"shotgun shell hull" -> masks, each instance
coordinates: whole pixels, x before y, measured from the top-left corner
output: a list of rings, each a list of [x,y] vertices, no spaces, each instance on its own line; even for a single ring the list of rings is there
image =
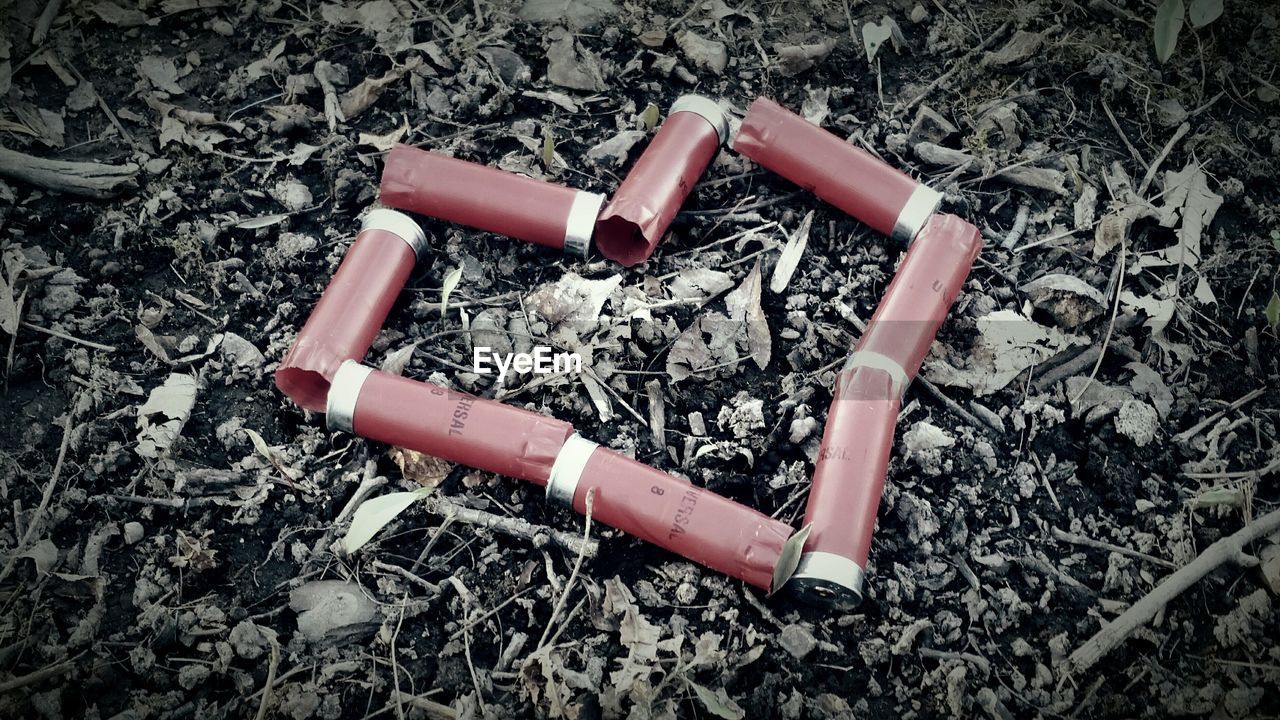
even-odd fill
[[[602,255],[626,266],[633,266],[649,258],[692,189],[717,153],[728,134],[728,119],[715,101],[697,95],[687,95],[676,100],[668,116],[601,214],[596,224],[596,243]]]
[[[388,153],[381,180],[380,201],[389,206],[561,250],[570,256],[585,257],[589,250],[596,219],[604,200],[603,196],[399,144]]]
[[[426,236],[416,222],[404,214],[380,208],[367,214],[360,232],[275,373],[276,386],[306,410],[319,411],[324,409],[330,381],[343,361],[363,359],[426,245]]]
[[[806,510],[805,523],[813,526],[797,569],[788,584],[793,594],[810,603],[847,609],[861,602],[864,573],[888,466],[901,397],[918,372],[931,343],[964,282],[983,243],[978,229],[953,215],[936,215],[911,245],[876,312],[837,381],[827,419]]]
[[[403,447],[481,470],[545,485],[561,448],[574,431],[570,424],[512,406],[368,368],[355,362],[347,362],[336,372],[328,398],[325,418],[330,429],[345,431],[388,444]]]
[[[558,462],[548,487],[548,496],[585,514],[587,494],[594,490],[591,515],[600,522],[766,591],[784,544],[794,530],[785,523],[664,472],[575,436],[564,448],[564,459]]]
[[[733,143],[733,149],[762,166],[813,192],[820,198],[882,233],[908,243],[918,234],[940,203],[941,195],[867,152],[814,125],[769,99],[760,96],[751,106]]]

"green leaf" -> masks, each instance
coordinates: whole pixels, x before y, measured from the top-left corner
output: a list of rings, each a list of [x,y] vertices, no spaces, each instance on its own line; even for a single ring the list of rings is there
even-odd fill
[[[812,529],[812,522],[802,528],[785,541],[772,575],[769,595],[771,596],[782,588],[795,572],[800,560],[804,545]]]
[[[448,273],[444,279],[442,290],[440,305],[440,313],[442,317],[446,314],[448,300],[451,293],[458,284],[462,276],[462,267],[459,266]]]
[[[1178,36],[1182,26],[1185,12],[1183,0],[1164,0],[1159,7],[1156,14],[1154,28],[1154,41],[1158,59],[1162,63],[1166,62],[1172,55],[1176,46]]]
[[[353,514],[351,523],[342,541],[343,547],[348,554],[354,553],[370,541],[377,533],[411,505],[431,492],[432,488],[423,488],[415,491],[391,493],[367,500],[360,505]]]
[[[555,144],[550,127],[544,127],[541,157],[545,168],[551,170],[555,157]]]
[[[1280,293],[1273,291],[1271,298],[1264,310],[1264,314],[1271,329],[1275,331],[1280,324]]]
[[[1188,16],[1193,27],[1201,28],[1217,20],[1223,14],[1223,0],[1191,0],[1188,10]]]
[[[649,102],[640,116],[642,120],[646,131],[652,132],[657,125],[660,118],[660,110],[656,104]]]
[[[1271,239],[1273,246],[1280,253],[1280,230],[1273,230],[1271,234]]]
[[[728,697],[724,690],[715,691],[693,682],[686,680],[689,687],[693,689],[699,700],[711,715],[726,720],[742,720],[745,716],[745,712],[738,704]]]

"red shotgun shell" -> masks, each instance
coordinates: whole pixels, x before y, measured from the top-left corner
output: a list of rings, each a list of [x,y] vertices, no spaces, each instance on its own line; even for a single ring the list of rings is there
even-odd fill
[[[842,140],[765,97],[759,97],[751,106],[733,143],[733,149],[762,166],[815,193],[822,199],[884,234],[908,243],[917,235],[940,204],[941,194],[918,182],[869,153]]]
[[[715,100],[695,95],[684,95],[673,104],[667,118],[628,174],[596,222],[596,242],[601,254],[626,266],[633,266],[649,258],[690,192],[727,138],[728,118]]]
[[[604,200],[602,195],[579,190],[397,143],[387,156],[381,180],[380,199],[385,205],[561,250],[569,255],[583,257],[587,256],[596,219]]]
[[[374,209],[365,216],[361,230],[275,373],[276,386],[303,408],[314,411],[323,410],[330,380],[343,361],[363,359],[426,244],[426,236],[417,223],[408,216],[393,210]]]
[[[326,426],[389,444],[403,447],[482,470],[545,485],[558,455],[573,431],[571,424],[512,406],[376,370],[349,360],[336,373],[327,399]]]
[[[603,523],[717,571],[767,590],[785,541],[794,533],[789,525],[729,499],[574,435],[565,445],[554,466],[547,488],[548,498],[585,514],[587,493],[594,489],[593,517]]]
[[[804,522],[813,526],[796,571],[788,583],[793,594],[810,603],[847,609],[861,602],[865,567],[887,470],[901,397],[916,375],[939,328],[963,284],[982,245],[980,232],[972,225],[953,215],[936,215],[929,222],[910,247],[867,328],[837,380],[812,481]]]

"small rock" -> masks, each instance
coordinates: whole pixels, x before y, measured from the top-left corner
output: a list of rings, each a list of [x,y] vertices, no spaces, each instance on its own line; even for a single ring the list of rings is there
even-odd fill
[[[1018,31],[1005,46],[998,50],[987,54],[983,61],[984,65],[995,67],[1004,67],[1019,64],[1033,58],[1040,50],[1044,41],[1043,35],[1024,31]]]
[[[923,141],[939,144],[958,132],[958,128],[944,117],[926,105],[921,105],[917,111],[915,118],[908,133],[907,140],[911,146]]]
[[[803,625],[791,624],[783,628],[778,638],[779,645],[797,659],[802,659],[815,649],[817,642],[810,632]]]
[[[290,607],[297,613],[298,630],[312,643],[339,643],[369,636],[377,629],[377,605],[369,599],[358,585],[338,580],[311,581],[290,592]]]
[[[683,605],[690,605],[695,602],[697,595],[697,590],[696,586],[688,582],[683,582],[677,587],[675,595],[678,602]]]
[[[312,193],[306,185],[296,180],[286,180],[276,184],[271,193],[274,198],[289,211],[294,212],[304,209],[310,206],[313,200]]]
[[[1175,127],[1183,122],[1188,117],[1188,113],[1177,99],[1168,98],[1159,102],[1156,106],[1155,111],[1155,116],[1160,125],[1167,127]]]
[[[223,337],[221,348],[224,358],[236,366],[248,368],[258,368],[265,364],[265,356],[252,343],[235,333],[227,332]]]
[[[811,436],[817,428],[818,424],[816,419],[812,417],[795,418],[790,425],[789,434],[789,439],[792,444],[799,444]]]
[[[1139,447],[1144,447],[1154,440],[1159,426],[1159,415],[1155,408],[1147,403],[1136,399],[1125,400],[1114,420],[1117,431],[1130,439]]]
[[[1105,298],[1101,292],[1077,277],[1060,273],[1050,273],[1021,286],[1020,290],[1026,294],[1036,308],[1044,310],[1050,314],[1060,327],[1073,328],[1094,319],[1104,312]]]
[[[706,68],[718,75],[722,74],[727,66],[728,56],[725,44],[721,42],[705,38],[692,31],[685,31],[676,38],[677,44],[688,59],[696,66]]]
[[[598,165],[604,165],[616,168],[626,162],[633,147],[646,137],[646,132],[638,130],[629,130],[620,132],[590,148],[586,154],[587,159]]]
[[[135,521],[125,523],[123,530],[123,537],[127,545],[133,545],[143,539],[145,532],[142,524]]]
[[[506,48],[497,46],[479,49],[478,54],[486,58],[496,74],[507,86],[523,85],[530,80],[531,74],[528,66],[521,57],[514,52]]]

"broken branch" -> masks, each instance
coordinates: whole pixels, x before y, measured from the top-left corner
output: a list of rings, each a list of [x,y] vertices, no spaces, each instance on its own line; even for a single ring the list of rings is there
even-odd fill
[[[137,188],[135,179],[140,167],[134,163],[116,165],[88,162],[74,162],[45,159],[0,147],[0,176],[27,183],[47,190],[96,199],[109,199]]]
[[[1193,561],[1168,577],[1158,586],[1114,620],[1108,624],[1072,653],[1069,659],[1073,674],[1086,671],[1127,639],[1140,627],[1148,622],[1170,602],[1212,572],[1228,562],[1236,563],[1246,556],[1244,548],[1247,544],[1280,531],[1280,510],[1276,510],[1253,521],[1237,532],[1210,545]]]

